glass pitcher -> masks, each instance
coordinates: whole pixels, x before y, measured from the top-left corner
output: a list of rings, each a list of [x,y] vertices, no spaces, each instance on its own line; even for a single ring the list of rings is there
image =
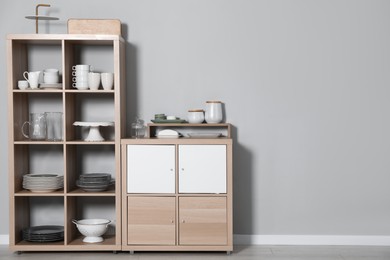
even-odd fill
[[[23,123],[21,130],[24,137],[34,140],[45,140],[47,137],[47,125],[46,114],[44,113],[30,113],[30,120]],[[29,134],[25,133],[25,126],[29,124],[28,133]]]

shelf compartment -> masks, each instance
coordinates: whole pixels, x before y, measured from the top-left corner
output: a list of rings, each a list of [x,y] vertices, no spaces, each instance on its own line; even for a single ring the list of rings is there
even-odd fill
[[[64,198],[56,196],[46,196],[26,197],[16,196],[15,199],[15,217],[16,215],[14,226],[14,241],[11,241],[11,244],[20,245],[31,245],[42,246],[42,244],[64,245],[64,241],[51,242],[45,243],[32,242],[24,241],[22,237],[22,230],[29,227],[44,225],[59,225],[64,226]]]
[[[76,182],[79,178],[80,174],[93,173],[110,173],[112,178],[116,181],[115,185],[110,186],[110,188],[119,187],[118,179],[116,179],[115,151],[115,145],[87,145],[66,145],[66,179],[65,190],[70,193],[78,189]]]
[[[44,69],[53,68],[59,69],[61,74],[62,64],[62,40],[45,40],[43,39],[39,41],[17,40],[12,40],[10,45],[11,57],[13,65],[12,76],[12,80],[11,84],[13,89],[18,89],[17,84],[18,80],[24,80],[23,73],[25,71],[43,71]],[[48,64],[47,61],[51,61]]]
[[[65,71],[64,75],[65,83],[65,89],[70,90],[76,90],[72,85],[73,81],[72,80],[73,77],[72,72],[72,66],[79,64],[86,64],[92,66],[92,71],[97,72],[114,72],[114,45],[113,41],[87,41],[69,40],[65,40]],[[106,61],[103,63],[100,61],[104,59]]]
[[[13,184],[12,188],[15,193],[20,193],[18,192],[25,191],[22,184],[23,182],[23,176],[26,174],[49,173],[53,173],[63,175],[64,169],[63,149],[63,145],[50,145],[38,144],[34,145],[26,144],[18,144],[14,146],[13,153],[14,160],[14,173]]]
[[[221,133],[223,137],[231,138],[231,124],[226,123],[218,124],[205,124],[207,123],[201,124],[179,123],[149,123],[147,126],[148,137],[152,138],[156,137],[158,132],[165,129],[171,129],[176,131],[180,133],[185,137],[190,133],[201,133],[199,134],[206,133]],[[195,139],[194,137],[190,139]]]
[[[15,93],[13,96],[13,119],[14,117],[13,131],[14,141],[32,141],[37,142],[23,136],[22,131],[22,127],[25,121],[29,121],[30,113],[59,112],[63,112],[62,93],[53,93],[43,92],[36,96],[35,91],[31,91],[30,93],[25,92]],[[27,126],[24,127],[27,129]]]
[[[66,245],[86,245],[89,243],[83,243],[82,240],[83,237],[78,230],[76,226],[71,220],[92,219],[98,218],[101,219],[107,219],[111,221],[106,232],[103,237],[112,238],[104,241],[94,245],[101,245],[99,244],[107,245],[107,244],[111,245],[115,244],[115,234],[120,232],[120,230],[115,230],[117,229],[116,220],[116,206],[115,197],[99,196],[97,200],[96,196],[91,195],[89,196],[68,196],[66,204],[67,211],[66,212],[67,217],[66,224]],[[120,223],[118,223],[118,228],[120,227]]]
[[[82,93],[68,92],[65,96],[65,101],[67,105],[65,113],[66,117],[66,141],[80,141],[85,139],[89,132],[89,127],[73,126],[74,121],[97,122],[115,122],[115,114],[114,95],[111,94],[107,95],[103,95],[95,93]],[[100,132],[105,140],[106,141],[113,141],[115,138],[115,131],[117,131],[116,126],[110,126],[106,127],[99,127]]]

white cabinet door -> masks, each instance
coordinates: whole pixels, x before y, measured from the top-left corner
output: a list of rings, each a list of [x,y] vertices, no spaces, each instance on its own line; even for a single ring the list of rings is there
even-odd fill
[[[127,193],[175,193],[175,145],[127,145]]]
[[[226,193],[226,145],[179,145],[179,193]]]

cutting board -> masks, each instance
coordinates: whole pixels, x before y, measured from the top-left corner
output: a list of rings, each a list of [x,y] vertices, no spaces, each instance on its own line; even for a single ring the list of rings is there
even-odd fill
[[[68,19],[68,34],[100,34],[117,35],[121,35],[121,24],[120,20],[116,19]]]

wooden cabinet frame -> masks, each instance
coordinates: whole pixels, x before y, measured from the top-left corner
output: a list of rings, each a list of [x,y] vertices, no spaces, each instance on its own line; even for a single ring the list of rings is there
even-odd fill
[[[232,138],[200,139],[188,138],[170,139],[144,138],[142,139],[122,139],[122,208],[123,206],[122,215],[123,226],[122,239],[122,250],[137,251],[224,251],[231,252],[233,249],[233,209],[232,196],[233,192],[232,173],[233,168],[232,161],[233,157],[232,150]],[[179,193],[178,184],[178,177],[179,171],[176,171],[176,192],[172,194],[145,193],[139,194],[131,194],[127,193],[127,161],[126,159],[127,145],[176,145],[176,169],[178,169],[178,145],[214,145],[226,145],[226,193],[222,194],[200,193]],[[162,199],[167,197],[171,198],[175,198],[176,203],[175,212],[175,222],[176,226],[175,243],[174,245],[141,244],[132,244],[128,239],[128,212],[132,209],[128,207],[128,201],[134,198],[157,198]],[[219,226],[215,234],[219,234],[217,238],[206,239],[202,242],[201,236],[196,235],[192,238],[186,238],[187,233],[180,234],[181,225],[185,224],[180,222],[187,219],[180,219],[187,216],[192,212],[196,212],[195,214],[207,214],[206,219],[198,218],[195,223],[204,221],[217,222]],[[192,198],[194,198],[194,203],[203,202],[206,207],[210,207],[214,209],[209,211],[200,207],[190,210]],[[180,210],[180,200],[184,208],[181,214]],[[181,236],[185,237],[180,242]],[[219,229],[224,225],[226,228]],[[187,124],[189,128],[192,124]],[[220,206],[225,204],[225,208]],[[187,220],[191,223],[191,219]],[[196,217],[191,218],[196,220]]]

